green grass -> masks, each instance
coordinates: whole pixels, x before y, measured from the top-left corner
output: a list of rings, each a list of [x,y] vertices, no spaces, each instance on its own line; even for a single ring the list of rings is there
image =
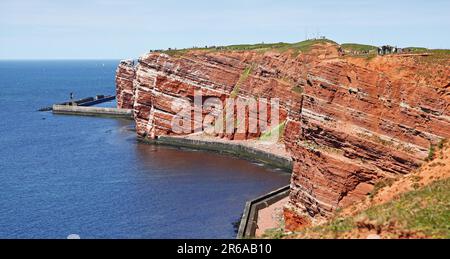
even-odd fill
[[[435,158],[436,150],[435,146],[432,144],[431,144],[429,149],[428,156],[426,159],[426,161],[431,161]]]
[[[419,47],[408,47],[403,49],[407,49],[414,53],[423,53],[428,51],[428,49],[427,48]]]
[[[278,228],[275,229],[270,229],[266,231],[265,232],[262,236],[263,239],[267,239],[276,240],[281,239],[289,235],[285,234],[284,229]]]
[[[338,44],[333,41],[326,39],[319,39],[317,40],[308,40],[296,43],[282,43],[284,42],[277,43],[263,44],[265,43],[259,44],[255,44],[233,45],[224,47],[225,50],[242,51],[249,50],[257,50],[261,51],[266,50],[274,50],[285,51],[290,50],[306,52],[310,50],[313,45],[327,43]]]
[[[378,47],[370,45],[359,44],[353,43],[345,43],[340,46],[345,50],[350,51],[377,51]]]
[[[223,48],[223,49],[228,50],[242,51],[247,50],[253,50],[272,49],[283,48],[288,46],[291,44],[281,42],[279,43],[275,43],[263,44],[265,43],[257,44],[248,44],[232,45],[224,47]]]
[[[268,141],[273,140],[274,135],[275,136],[278,136],[279,139],[277,139],[277,141],[281,138],[284,136],[284,132],[286,125],[286,121],[284,121],[284,122],[276,126],[269,131],[263,134],[260,138],[261,141]],[[276,135],[277,134],[279,135]]]
[[[373,190],[372,191],[369,196],[372,200],[383,188],[392,186],[394,184],[395,180],[396,179],[390,178],[386,178],[376,183]]]
[[[192,50],[208,51],[212,52],[217,51],[256,51],[263,52],[271,50],[274,50],[282,52],[292,50],[295,55],[301,52],[308,52],[314,44],[320,44],[327,43],[338,44],[332,40],[324,39],[318,39],[316,40],[308,40],[296,43],[282,43],[284,42],[275,43],[245,44],[235,45],[214,47],[204,48],[193,48],[174,50],[166,50],[162,52],[175,57],[181,56]]]
[[[281,239],[285,237],[289,236],[289,235],[285,233],[284,228],[285,230],[285,222],[284,217],[281,217],[278,223],[279,227],[277,228],[270,229],[266,230],[262,236],[263,239]]]
[[[433,54],[433,57],[436,58],[441,58],[448,59],[448,55],[450,55],[450,49],[430,49],[419,47],[409,47],[403,49],[408,49],[412,52],[411,53],[417,54],[428,53]]]
[[[233,90],[230,95],[231,98],[236,98],[238,95],[239,94],[241,85],[246,81],[252,72],[255,66],[256,65],[252,64],[245,68],[240,77]]]
[[[186,54],[190,51],[196,50],[198,51],[211,52],[216,51],[216,48],[212,48],[194,48],[178,49],[174,49],[159,51],[173,57],[180,57]]]
[[[341,237],[345,234],[358,229],[362,224],[380,232],[386,237],[399,238],[410,235],[431,238],[446,239],[450,238],[450,179],[438,181],[426,187],[404,194],[397,199],[383,205],[373,207],[365,211],[354,217],[338,218],[327,224],[306,230],[299,233],[300,237],[327,238],[337,238]]]
[[[377,56],[377,53],[378,47],[370,45],[359,44],[353,43],[346,43],[341,45],[342,49],[346,52],[348,53],[352,53],[356,56],[362,56],[366,58],[367,60],[371,60]]]
[[[431,50],[432,53],[435,54],[450,55],[450,49],[435,49]]]
[[[393,220],[397,221],[400,226],[412,232],[419,232],[424,234],[429,237],[438,238],[450,238],[450,179],[440,181],[422,189],[405,194],[398,200],[385,205],[380,206],[370,209],[365,212],[365,216],[381,225]]]
[[[284,52],[285,51],[291,50],[293,51],[293,55],[296,56],[301,52],[303,52],[305,53],[310,51],[311,47],[317,44],[322,44],[329,43],[338,45],[337,44],[337,43],[331,40],[325,39],[321,39],[319,40],[310,40],[304,41],[297,43],[291,44],[291,45],[280,49],[280,51]]]
[[[301,86],[295,86],[291,88],[292,91],[299,94],[303,94],[304,90]]]
[[[252,51],[265,52],[271,50],[282,52],[292,51],[293,55],[297,55],[301,52],[308,52],[314,44],[318,44],[329,43],[339,45],[335,42],[328,39],[316,39],[314,40],[310,40],[294,43],[286,43],[282,42],[276,43],[242,44],[237,45],[221,46],[215,46],[200,48],[175,49],[159,51],[174,57],[180,57],[192,50],[209,52],[224,51]],[[377,46],[353,43],[345,43],[340,46],[345,50],[350,51],[363,52],[368,51],[369,53],[368,58],[376,57]],[[426,52],[438,55],[450,55],[450,50],[446,49],[437,49],[433,50],[419,47],[409,47],[403,49],[410,49],[414,53],[424,53]]]

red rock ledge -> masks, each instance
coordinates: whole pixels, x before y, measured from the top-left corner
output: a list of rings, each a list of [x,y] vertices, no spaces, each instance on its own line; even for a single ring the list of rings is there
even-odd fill
[[[175,54],[150,53],[141,57],[135,66],[131,61],[122,61],[117,70],[117,94],[119,108],[133,108],[137,134],[144,138],[155,138],[159,136],[178,135],[171,130],[170,122],[176,113],[172,104],[187,101],[192,102],[195,90],[200,91],[206,96],[224,99],[230,96],[240,98],[281,98],[281,119],[286,121],[283,140],[294,161],[290,199],[285,211],[288,226],[293,230],[306,224],[317,224],[330,217],[336,209],[347,206],[365,197],[379,180],[409,173],[418,168],[427,156],[430,145],[436,145],[441,139],[450,137],[450,58],[434,59],[428,56],[386,56],[369,59],[341,56],[338,45],[332,43],[316,44],[306,52],[278,51],[231,51],[227,50],[205,51],[187,51]],[[259,138],[258,134],[233,134],[212,136],[230,141]]]

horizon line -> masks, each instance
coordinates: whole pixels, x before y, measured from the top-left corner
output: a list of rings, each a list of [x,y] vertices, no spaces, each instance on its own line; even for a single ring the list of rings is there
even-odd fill
[[[124,60],[124,58],[0,58],[0,61],[117,61]]]
[[[33,58],[4,58],[0,57],[0,61],[78,61],[76,60],[83,61],[91,61],[102,60],[106,61],[110,60],[112,61],[119,60],[137,59],[144,54],[139,55],[134,57],[123,58],[111,57],[104,58],[96,57],[84,57],[80,58],[76,57],[54,57],[49,58],[45,57]],[[318,38],[313,38],[307,39],[301,41],[291,42],[286,42],[282,41],[276,42],[267,42],[261,41],[263,42],[247,43],[239,43],[228,45],[215,45],[218,46],[222,46],[224,47],[236,45],[243,45],[266,44],[275,44],[280,43],[293,44],[311,40],[321,40]],[[372,46],[377,47],[381,47],[370,43],[346,42],[340,43],[330,38],[325,37],[325,39],[335,42],[340,45],[347,44],[355,44]],[[422,46],[409,46],[403,47],[400,48],[423,48],[431,50],[446,50],[450,49],[450,48],[433,48]],[[181,47],[174,49],[182,50],[186,49],[190,49],[193,47]],[[164,49],[157,49],[164,51],[170,49],[168,48]],[[149,53],[149,51],[154,49],[149,49],[145,54]],[[384,45],[390,45],[389,43]]]

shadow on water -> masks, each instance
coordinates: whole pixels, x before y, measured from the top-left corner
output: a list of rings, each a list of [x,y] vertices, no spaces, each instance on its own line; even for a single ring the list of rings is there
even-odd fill
[[[79,96],[90,96],[113,91],[116,62],[88,61],[89,62],[31,62],[0,63],[0,115],[3,121],[0,125],[0,195],[0,238],[65,238],[70,234],[78,234],[83,238],[232,238],[236,235],[232,224],[241,214],[246,201],[289,183],[289,175],[239,159],[208,152],[192,151],[137,143],[132,121],[117,119],[68,116],[54,116],[50,113],[36,113],[37,108],[68,98],[66,94],[74,91]]]

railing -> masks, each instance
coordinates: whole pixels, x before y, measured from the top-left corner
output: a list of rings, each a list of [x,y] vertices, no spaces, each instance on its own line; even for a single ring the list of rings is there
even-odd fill
[[[237,239],[242,239],[255,237],[257,228],[258,219],[259,211],[268,207],[276,203],[289,196],[290,187],[289,185],[257,198],[246,203],[243,215],[238,232]]]
[[[74,104],[77,106],[92,106],[98,104],[115,100],[116,96],[110,96],[98,95],[95,97],[90,97],[77,100],[63,102],[63,103],[54,104],[57,105],[70,105]],[[38,110],[38,111],[42,112],[51,111],[53,110],[53,106],[48,106],[50,107],[44,107]]]

